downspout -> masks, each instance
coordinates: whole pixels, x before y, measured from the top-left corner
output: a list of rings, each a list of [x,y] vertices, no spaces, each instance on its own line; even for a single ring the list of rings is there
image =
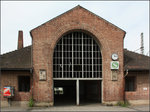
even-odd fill
[[[30,33],[32,41],[31,39],[32,42],[30,43],[32,43],[31,46],[31,61],[32,73],[32,91],[31,96],[33,99],[33,84],[34,86],[33,82],[33,78],[34,80],[33,75],[33,41],[31,32]]]
[[[33,71],[34,67],[33,69],[33,39],[32,39],[31,52],[31,60],[32,72],[32,97],[34,101],[33,93],[34,93],[33,87],[34,85],[34,80]]]
[[[125,102],[126,101],[125,94],[125,78],[128,74],[128,69],[127,69],[125,74],[124,77],[124,88],[123,101]]]
[[[32,80],[31,87],[31,98],[33,98],[33,68],[31,68],[30,71],[31,76]]]
[[[124,77],[125,78],[128,74],[128,70],[127,68],[126,73]]]

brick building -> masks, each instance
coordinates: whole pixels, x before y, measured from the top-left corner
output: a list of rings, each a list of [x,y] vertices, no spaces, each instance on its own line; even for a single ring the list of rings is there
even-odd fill
[[[15,90],[15,94],[12,100],[13,104],[26,105],[32,96],[37,106],[44,105],[56,105],[60,103],[71,103],[79,105],[79,104],[89,102],[109,103],[116,104],[118,101],[127,100],[134,104],[140,103],[144,104],[149,102],[149,64],[150,58],[146,56],[123,49],[123,42],[126,32],[111,23],[96,15],[81,6],[76,6],[76,7],[57,17],[41,25],[30,32],[32,39],[32,45],[27,47],[23,47],[23,32],[19,30],[18,43],[18,50],[1,55],[1,94],[2,106],[8,104],[7,99],[3,97],[3,87],[8,86],[14,86]]]

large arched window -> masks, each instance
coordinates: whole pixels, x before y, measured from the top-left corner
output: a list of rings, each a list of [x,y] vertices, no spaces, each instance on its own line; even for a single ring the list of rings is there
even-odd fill
[[[101,54],[100,49],[97,43],[92,36],[85,34],[87,33],[79,32],[71,32],[62,37],[61,38],[58,42],[56,46],[55,46],[53,58],[53,78],[102,78],[102,58]]]

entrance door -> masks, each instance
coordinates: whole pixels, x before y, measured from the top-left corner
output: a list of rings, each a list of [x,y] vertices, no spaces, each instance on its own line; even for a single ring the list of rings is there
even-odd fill
[[[81,80],[80,83],[80,104],[93,103],[101,103],[101,81],[99,80]]]
[[[76,81],[74,80],[55,80],[54,83],[54,105],[75,105],[76,103]]]

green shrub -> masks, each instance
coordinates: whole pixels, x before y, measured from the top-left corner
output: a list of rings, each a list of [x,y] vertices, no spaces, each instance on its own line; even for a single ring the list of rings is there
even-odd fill
[[[128,101],[120,101],[115,105],[119,106],[126,107],[130,105]]]
[[[33,98],[30,98],[29,103],[29,107],[33,107],[34,103],[34,102]]]

